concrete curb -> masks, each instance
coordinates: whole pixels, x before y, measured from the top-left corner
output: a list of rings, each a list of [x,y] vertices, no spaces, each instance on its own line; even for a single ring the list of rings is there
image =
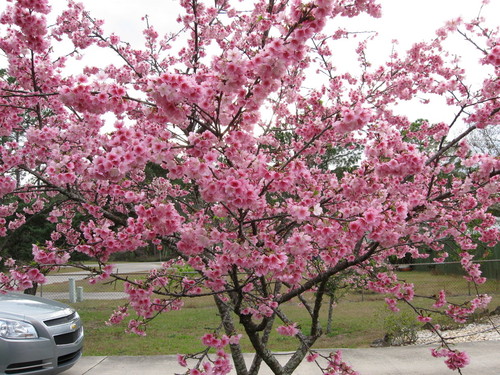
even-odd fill
[[[342,349],[343,359],[362,375],[437,375],[456,374],[456,372],[449,370],[444,363],[443,358],[433,358],[429,350],[435,346],[406,346],[402,347],[356,349]],[[84,357],[72,368],[64,373],[64,375],[137,375],[171,375],[185,373],[186,369],[178,365],[176,356],[172,355],[162,356],[116,356]],[[479,342],[458,344],[453,348],[466,351],[471,359],[471,364],[462,370],[463,375],[500,375],[500,341],[485,341]],[[314,363],[303,362],[295,372],[296,375],[317,375],[322,374]],[[267,366],[263,367],[258,375],[273,375]],[[288,354],[284,353],[279,358],[282,363],[286,362]],[[250,362],[253,354],[245,354],[246,360]],[[332,350],[322,350],[326,354]],[[231,371],[232,375],[237,374]]]

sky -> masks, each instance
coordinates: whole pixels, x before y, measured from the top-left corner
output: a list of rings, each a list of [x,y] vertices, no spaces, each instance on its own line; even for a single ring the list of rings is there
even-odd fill
[[[370,61],[376,65],[383,63],[392,50],[392,39],[397,39],[399,51],[403,52],[415,42],[431,39],[437,30],[448,20],[462,17],[467,20],[477,17],[481,9],[482,0],[380,0],[383,15],[381,19],[374,19],[365,15],[352,19],[340,18],[334,21],[337,25],[345,27],[348,31],[375,31],[379,34],[368,51]],[[150,23],[161,33],[178,30],[179,26],[176,21],[179,6],[177,0],[80,0],[92,16],[105,21],[104,28],[105,33],[115,32],[121,39],[139,47],[143,45],[142,33],[145,23],[141,18],[147,15]],[[401,106],[409,117],[423,118],[422,113],[428,113],[425,117],[434,122],[443,121],[448,122],[453,115],[442,109],[442,101],[437,100],[435,107],[428,105],[423,108],[417,103],[406,103]],[[449,42],[449,47],[463,57],[466,65],[474,66],[472,79],[480,83],[488,68],[477,64],[478,56],[472,48],[464,49],[462,43]],[[500,13],[500,0],[492,0],[481,12],[481,16],[485,17],[491,26],[499,26],[498,17]],[[349,62],[355,59],[352,50],[354,44],[346,41],[346,45],[338,44],[339,51],[333,51],[338,56],[345,57],[345,70],[353,66]],[[59,13],[65,6],[67,0],[48,0],[56,14]],[[0,12],[6,4],[0,0]],[[101,51],[99,57],[101,63],[104,58]],[[337,59],[341,66],[343,59]]]
[[[383,18],[379,20],[372,20],[369,16],[349,21],[354,25],[358,24],[360,28],[380,30],[382,38],[397,38],[404,43],[412,40],[429,38],[447,19],[459,17],[471,18],[477,16],[481,4],[481,0],[381,0],[383,11]],[[175,19],[177,14],[177,1],[173,0],[83,0],[84,5],[95,17],[105,19],[107,27],[111,30],[120,30],[120,34],[132,37],[142,30],[141,17],[147,14],[153,25],[159,29],[166,30],[176,27]],[[491,18],[500,13],[500,1],[492,0],[482,15]],[[55,7],[66,2],[63,0],[49,0]]]
[[[481,8],[481,0],[381,0],[383,15],[381,19],[374,19],[365,15],[351,19],[340,19],[354,31],[378,31],[380,38],[388,42],[397,38],[402,46],[409,46],[412,42],[429,39],[434,35],[435,30],[443,25],[447,20],[462,17],[466,19],[476,18]],[[144,23],[140,18],[147,14],[151,23],[160,31],[174,31],[177,27],[176,19],[178,6],[176,0],[83,0],[84,5],[94,16],[105,20],[105,30],[119,30],[117,34],[122,35],[124,40],[131,40],[141,33]],[[500,12],[500,0],[492,0],[482,12],[481,15],[498,24],[498,16]],[[53,6],[58,8],[66,2],[62,0],[49,0]]]

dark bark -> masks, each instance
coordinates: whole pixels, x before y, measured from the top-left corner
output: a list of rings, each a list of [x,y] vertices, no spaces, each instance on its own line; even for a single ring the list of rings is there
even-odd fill
[[[34,282],[33,281],[33,286],[24,290],[23,293],[29,295],[36,295],[37,290],[38,286],[38,283]]]
[[[332,324],[333,314],[334,298],[334,294],[330,295],[329,303],[328,316],[326,329],[326,333],[329,334],[331,333]]]
[[[274,316],[271,317],[271,318],[267,320],[267,323],[265,329],[263,330],[262,337],[261,342],[262,340],[263,345],[267,346],[267,345],[270,335],[274,322]],[[253,360],[252,364],[250,368],[249,375],[256,375],[258,374],[263,360],[260,356],[256,355]]]
[[[214,298],[216,305],[221,316],[221,319],[225,333],[229,336],[235,335],[236,331],[230,309],[220,299],[217,295]],[[241,350],[241,346],[238,344],[230,344],[230,348],[233,361],[235,369],[238,375],[249,375],[246,365],[244,361],[243,354]]]

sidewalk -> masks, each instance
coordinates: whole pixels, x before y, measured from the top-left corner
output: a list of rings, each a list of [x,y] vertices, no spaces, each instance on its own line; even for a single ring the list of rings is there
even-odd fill
[[[448,369],[444,363],[443,358],[433,358],[430,353],[431,346],[407,346],[401,347],[354,349],[342,349],[343,359],[362,375],[436,375],[457,374],[457,372]],[[135,375],[171,375],[184,373],[186,369],[178,365],[176,356],[167,355],[163,356],[148,356],[84,357],[71,369],[62,374],[67,375],[116,375],[120,374]],[[463,375],[500,375],[500,341],[484,341],[482,342],[465,343],[454,346],[455,349],[464,350],[468,353],[472,363],[462,370]],[[320,372],[314,363],[303,362],[295,372],[296,375],[319,375]],[[269,375],[273,373],[264,365],[258,375]],[[247,354],[247,360],[251,361],[252,354]],[[286,354],[283,354],[283,363],[286,359]]]

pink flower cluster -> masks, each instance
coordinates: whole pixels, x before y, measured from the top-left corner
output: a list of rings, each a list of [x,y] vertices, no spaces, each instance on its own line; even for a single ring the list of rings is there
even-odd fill
[[[198,227],[194,226],[192,227],[188,227],[182,232],[180,241],[177,244],[177,248],[181,254],[190,256],[194,256],[202,253],[205,248],[209,247],[212,243],[209,237],[207,231],[202,227]]]
[[[9,275],[3,274],[5,273],[0,273],[0,283],[1,289],[12,290],[17,290],[21,291],[32,287],[34,283],[42,284],[46,282],[46,279],[42,272],[38,269],[32,268],[27,268],[15,267],[10,269]],[[14,263],[9,266],[14,267]]]
[[[84,111],[95,114],[103,114],[109,111],[116,113],[123,113],[128,106],[133,106],[134,104],[125,100],[126,91],[123,87],[116,85],[107,86],[98,84],[94,85],[90,84],[84,84],[86,81],[86,77],[79,77],[74,86],[63,86],[59,91],[61,100],[66,104],[75,108],[80,111]],[[98,93],[96,90],[100,90]]]
[[[229,147],[225,150],[225,154],[230,158],[233,164],[240,166],[246,166],[249,162],[249,158],[254,158],[255,144],[256,143],[253,135],[245,131],[237,130],[229,133],[225,140],[226,143]]]
[[[96,276],[92,277],[88,280],[89,284],[94,284],[98,282],[99,281],[103,281],[109,278],[111,275],[113,271],[114,267],[112,264],[108,264],[103,267],[101,267],[100,274],[99,272]]]
[[[10,270],[10,276],[15,285],[14,289],[22,290],[33,287],[33,282],[26,273],[18,271],[19,270]]]
[[[52,30],[52,34],[56,40],[60,40],[65,35],[72,41],[76,48],[80,49],[84,49],[97,42],[97,38],[92,37],[95,31],[102,33],[102,31],[98,27],[102,25],[102,21],[97,20],[94,24],[86,17],[86,13],[81,3],[77,3],[72,0],[68,1],[68,6],[58,18],[55,28]]]
[[[32,248],[32,253],[35,261],[40,264],[45,265],[59,265],[66,264],[70,258],[70,254],[66,252],[60,250],[52,246],[49,242],[48,245],[45,249],[42,249],[33,243]]]
[[[468,317],[472,314],[478,309],[484,308],[488,305],[491,300],[490,296],[483,294],[476,297],[469,302],[469,307],[460,305],[449,304],[445,312],[449,316],[455,321],[459,323],[465,323]]]
[[[439,293],[438,298],[434,304],[432,306],[435,308],[439,308],[445,305],[446,303],[446,294],[444,290],[441,290]]]
[[[377,165],[376,170],[377,175],[380,177],[392,176],[403,177],[417,173],[418,173],[423,169],[425,162],[425,158],[421,155],[415,154],[406,154],[400,155],[393,159],[387,162]]]
[[[341,120],[335,123],[335,129],[340,133],[346,133],[361,129],[371,120],[371,113],[368,109],[359,106],[352,108],[343,108],[341,112]]]
[[[427,323],[432,321],[432,317],[428,316],[417,315],[417,320],[423,323]]]
[[[28,278],[32,281],[37,283],[42,284],[46,282],[46,278],[42,272],[40,272],[40,270],[32,268],[31,268],[27,270],[26,274]]]
[[[256,307],[258,308],[248,307],[244,308],[241,313],[244,315],[252,315],[255,319],[259,320],[263,318],[264,317],[270,317],[274,314],[274,310],[278,307],[278,303],[275,301],[267,301],[261,303],[257,306]]]
[[[124,319],[130,315],[128,312],[128,308],[126,306],[122,306],[113,311],[113,312],[108,321],[106,321],[106,325],[110,325],[117,324],[121,323]]]
[[[314,7],[308,4],[312,10],[310,19],[305,23],[303,27],[296,31],[296,38],[302,40],[307,40],[313,33],[318,32],[322,30],[326,22],[327,17],[329,17],[333,7],[335,1],[329,0],[316,0],[314,3]],[[304,11],[307,11],[309,9],[300,2],[296,2],[295,4],[296,8],[292,10],[292,19],[296,21],[300,19],[304,16]]]
[[[209,202],[221,201],[226,203],[230,208],[235,209],[257,208],[260,204],[261,201],[258,195],[258,190],[247,178],[243,177],[228,176],[228,177],[222,180],[212,180],[208,183],[204,185],[201,192],[204,199]]]
[[[311,353],[306,356],[307,363],[308,362],[313,362],[318,358],[319,354],[315,352],[316,353]]]
[[[493,47],[490,52],[485,59],[486,63],[494,65],[496,67],[500,66],[500,44],[498,44]]]
[[[304,205],[298,204],[292,204],[288,205],[288,211],[292,217],[294,219],[299,223],[301,223],[305,221],[310,217],[311,213],[311,211],[309,207]]]
[[[445,364],[452,370],[456,370],[462,368],[466,366],[470,363],[470,358],[465,352],[461,352],[457,350],[452,350],[445,348],[440,349],[431,349],[432,356],[436,357],[447,357]]]
[[[328,358],[328,365],[323,374],[326,375],[359,375],[359,373],[353,370],[352,367],[342,360],[342,352],[339,350],[331,354]]]
[[[18,26],[21,30],[20,40],[22,38],[26,47],[32,49],[37,52],[43,52],[49,45],[45,36],[47,33],[47,28],[45,16],[50,11],[50,7],[48,4],[48,0],[18,0],[14,7],[8,7],[2,18],[2,23],[12,23]],[[37,13],[41,13],[43,15],[38,15]]]
[[[165,204],[163,203],[158,203],[147,208],[142,205],[135,206],[135,210],[138,216],[138,221],[143,222],[146,226],[150,227],[150,231],[152,231],[151,236],[159,235],[161,236],[173,234],[179,230],[184,220],[178,213],[172,203]]]
[[[127,332],[136,334],[139,336],[146,336],[145,327],[144,323],[139,320],[133,319],[128,322],[128,325]]]
[[[219,336],[215,334],[205,334],[201,339],[203,345],[211,347],[218,349],[221,349],[229,344],[234,345],[238,344],[242,336],[241,334],[230,336],[225,335]]]
[[[15,190],[16,186],[16,181],[12,178],[8,176],[0,176],[0,198],[10,193]]]
[[[145,244],[142,238],[148,238],[156,234],[151,234],[151,229],[145,227],[144,220],[140,218],[136,220],[130,218],[128,222],[129,226],[118,233],[109,228],[109,222],[99,227],[98,228],[92,220],[83,225],[82,223],[81,229],[87,243],[75,246],[76,250],[92,257],[95,257],[104,262],[108,260],[110,255],[115,252],[132,251]]]
[[[153,288],[149,287],[146,289],[137,286],[130,283],[125,283],[124,290],[128,295],[128,298],[130,302],[130,306],[135,310],[138,315],[147,318],[151,318],[155,313],[157,309],[156,309],[151,300],[151,297],[153,292]],[[161,307],[157,307],[158,309]]]
[[[217,358],[213,361],[202,363],[203,370],[196,368],[190,370],[189,373],[191,375],[224,375],[229,374],[232,368],[231,362],[228,355],[222,350],[218,350],[216,353]]]
[[[58,135],[58,130],[51,127],[45,126],[40,129],[36,128],[31,128],[27,130],[26,135],[28,141],[35,144],[43,146],[43,145],[48,146]]]
[[[262,267],[257,267],[256,274],[260,276],[267,274],[269,272],[278,272],[283,270],[287,266],[288,262],[288,257],[285,253],[281,252],[277,252],[267,255],[261,255],[260,260]]]
[[[413,300],[414,294],[414,284],[410,283],[405,283],[401,284],[398,284],[393,291],[394,295],[399,299],[409,301]]]
[[[468,275],[464,277],[469,281],[478,284],[483,284],[486,280],[486,278],[481,276],[482,273],[480,269],[480,264],[472,262],[473,255],[467,252],[461,252],[460,255],[460,262],[463,268]]]
[[[401,310],[397,307],[397,303],[398,301],[393,298],[387,298],[387,297],[384,299],[388,307],[391,311],[396,312],[400,311]]]
[[[218,144],[218,139],[210,132],[206,131],[201,134],[191,133],[188,138],[189,142],[191,148],[187,149],[189,154],[195,157],[202,158],[208,154],[209,154],[212,149]]]
[[[296,323],[294,323],[292,324],[286,325],[277,327],[276,330],[280,335],[289,336],[295,336],[299,331]]]
[[[369,289],[379,293],[393,293],[399,290],[399,284],[396,284],[398,278],[393,274],[391,275],[385,272],[380,272],[376,274],[377,280],[373,281],[373,280],[368,281],[367,285]]]
[[[203,88],[198,84],[194,78],[186,75],[165,73],[158,78],[151,80],[148,85],[148,90],[159,108],[161,108],[165,115],[169,117],[170,121],[181,122],[185,119],[188,114],[189,109],[185,105],[188,103],[198,103],[202,101],[206,94],[203,92]]]

